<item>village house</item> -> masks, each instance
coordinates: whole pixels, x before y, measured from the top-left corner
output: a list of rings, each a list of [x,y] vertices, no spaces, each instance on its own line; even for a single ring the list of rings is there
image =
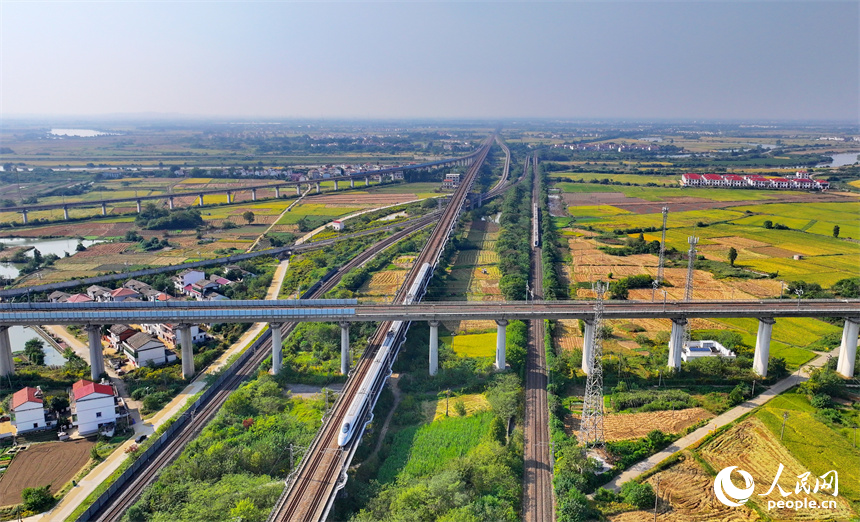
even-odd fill
[[[121,350],[121,343],[137,333],[138,331],[127,325],[117,324],[111,326],[108,330],[107,338],[111,347],[116,351]]]
[[[727,349],[719,342],[711,340],[703,340],[699,341],[688,341],[683,344],[681,356],[682,360],[686,362],[696,358],[709,357],[715,357],[736,358],[735,353]]]
[[[71,296],[71,295],[61,291],[55,291],[48,295],[49,302],[56,303],[62,303],[67,301]]]
[[[176,347],[179,340],[179,326],[176,324],[168,324],[148,324],[142,325],[148,333]],[[206,333],[200,330],[199,325],[190,325],[190,331],[193,344],[199,344],[205,342],[207,338]]]
[[[172,278],[176,289],[181,293],[184,288],[197,282],[205,278],[205,273],[202,271],[192,269],[188,269],[181,272]]]
[[[123,352],[127,355],[132,364],[137,367],[154,366],[159,366],[176,359],[175,353],[169,352],[162,341],[145,332],[137,332],[122,343]]]
[[[139,293],[129,288],[122,287],[111,291],[110,296],[110,300],[114,302],[121,302],[133,299],[140,300],[137,298],[141,295]]]
[[[93,302],[94,300],[85,294],[73,294],[64,302],[71,303],[76,303]]]
[[[111,300],[111,295],[112,290],[98,285],[92,285],[86,290],[87,295],[91,300],[99,302],[107,302]]]
[[[44,402],[42,396],[41,390],[31,387],[26,387],[13,394],[10,405],[11,409],[11,424],[16,427],[17,433],[22,433],[33,430],[44,429],[49,427],[45,417]]]
[[[118,417],[117,404],[113,387],[109,385],[96,383],[85,380],[81,380],[73,384],[70,401],[72,416],[72,424],[77,426],[79,434],[86,435],[98,432],[101,428],[114,423]]]

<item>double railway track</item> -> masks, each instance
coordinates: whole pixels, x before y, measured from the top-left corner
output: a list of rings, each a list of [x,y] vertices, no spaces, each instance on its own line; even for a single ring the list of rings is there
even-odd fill
[[[271,336],[267,333],[267,339],[259,345],[255,353],[237,368],[232,376],[221,384],[208,401],[193,412],[185,427],[156,453],[134,477],[112,495],[110,499],[95,516],[88,519],[96,521],[115,521],[120,519],[125,511],[137,501],[145,488],[156,480],[159,470],[166,466],[179,455],[187,443],[191,441],[214,416],[230,395],[247,378],[256,372],[258,367],[271,351]],[[320,286],[309,298],[317,298],[322,296],[333,288],[345,274],[369,261],[376,255],[407,236],[433,223],[437,217],[435,213],[417,221],[366,250],[342,266],[335,275]],[[283,323],[281,327],[282,338],[286,338],[298,323]]]
[[[382,322],[372,338],[360,362],[351,374],[346,386],[300,465],[295,476],[289,479],[285,492],[278,501],[268,520],[298,522],[323,520],[330,510],[336,490],[346,482],[340,480],[340,472],[346,469],[361,438],[356,435],[343,449],[337,445],[337,434],[347,410],[352,402],[378,349],[392,325],[391,322]],[[403,304],[406,289],[412,287],[421,267],[426,263],[435,266],[452,231],[477,173],[485,160],[495,135],[483,144],[462,182],[444,210],[429,239],[394,298],[394,303]],[[400,336],[405,335],[406,328],[402,328]],[[501,191],[504,187],[498,186],[493,189]],[[370,415],[370,411],[365,411],[364,416]]]
[[[545,324],[542,319],[530,321],[526,364],[524,458],[524,490],[523,514],[525,522],[546,522],[554,520],[553,505],[552,466],[549,444],[547,392],[547,372],[544,342]],[[533,299],[543,300],[542,249],[540,245],[540,229],[536,228],[537,238],[532,240],[531,267],[532,288],[534,292]],[[536,224],[539,220],[540,200],[540,187],[537,177],[537,157],[531,161],[534,173],[531,208],[535,209],[532,218]]]

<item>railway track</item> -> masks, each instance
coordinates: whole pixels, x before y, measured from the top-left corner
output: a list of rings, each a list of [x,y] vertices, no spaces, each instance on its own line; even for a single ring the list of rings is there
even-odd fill
[[[529,335],[526,364],[524,456],[524,486],[523,517],[526,522],[545,522],[554,520],[553,504],[552,465],[549,445],[547,391],[547,372],[544,342],[545,324],[543,320],[531,320],[529,326]],[[536,225],[532,227],[537,235],[532,241],[531,264],[531,287],[534,293],[533,299],[543,299],[542,249],[540,245],[540,227]],[[533,220],[535,224],[539,222],[540,196],[540,187],[537,177],[537,161],[535,156],[532,162],[534,175],[532,193]]]
[[[336,490],[345,483],[339,472],[346,469],[361,438],[359,434],[342,448],[337,445],[337,434],[342,421],[368,370],[370,364],[391,326],[392,322],[382,322],[374,335],[360,362],[351,374],[344,390],[334,405],[331,416],[326,419],[323,426],[299,466],[296,475],[289,480],[284,493],[278,501],[268,520],[273,521],[316,521],[324,519],[330,509]],[[411,287],[417,278],[421,266],[428,262],[434,268],[444,246],[450,236],[478,170],[484,162],[495,135],[483,143],[474,162],[443,212],[430,237],[394,298],[394,303],[402,304],[406,297],[405,290]],[[364,411],[363,419],[370,415],[370,411]],[[406,327],[399,334],[405,336]],[[498,185],[494,190],[503,190]]]
[[[126,485],[114,494],[112,499],[90,520],[99,521],[117,521],[137,501],[145,488],[157,479],[159,470],[171,463],[181,452],[187,443],[194,439],[201,430],[214,416],[229,396],[245,379],[254,374],[261,363],[271,352],[271,338],[267,332],[268,338],[259,346],[254,354],[236,369],[234,375],[225,381],[213,395],[209,401],[190,414],[191,418],[183,429],[156,454],[148,462]],[[414,223],[363,252],[339,268],[338,272],[306,298],[315,298],[323,296],[335,286],[346,273],[355,268],[359,267],[381,252],[405,237],[434,222],[435,216],[431,215]],[[280,328],[284,340],[292,331],[298,323],[284,323]]]

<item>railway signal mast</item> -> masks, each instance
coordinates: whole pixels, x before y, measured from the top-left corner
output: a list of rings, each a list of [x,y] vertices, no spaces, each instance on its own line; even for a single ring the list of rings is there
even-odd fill
[[[592,286],[596,294],[595,313],[591,342],[592,348],[592,359],[587,379],[585,396],[582,413],[580,430],[583,443],[595,447],[604,446],[604,427],[602,359],[602,319],[604,307],[603,296],[607,289],[607,285],[600,280]]]

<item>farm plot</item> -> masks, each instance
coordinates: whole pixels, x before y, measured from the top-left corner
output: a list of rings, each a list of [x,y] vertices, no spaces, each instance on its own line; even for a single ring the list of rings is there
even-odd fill
[[[589,205],[585,206],[571,206],[567,208],[571,216],[578,218],[602,218],[625,214],[630,214],[630,212],[626,210],[610,205],[600,205],[594,206]]]
[[[658,429],[666,433],[682,433],[685,429],[702,421],[714,418],[713,414],[703,408],[697,407],[673,411],[662,411],[622,414],[610,414],[604,416],[604,433],[607,440],[613,441],[640,438],[646,436],[650,431]]]
[[[365,298],[374,302],[390,302],[392,298],[405,280],[408,270],[385,270],[387,271],[377,272],[358,289],[357,293],[361,298]]]
[[[450,397],[447,401],[448,405],[447,409],[448,413],[448,417],[459,416],[454,412],[453,405],[456,401],[461,401],[465,407],[466,412],[466,416],[490,410],[490,405],[484,394],[466,394],[454,397]],[[443,398],[433,403],[435,414],[433,420],[438,421],[446,418],[446,399]]]
[[[824,440],[811,441],[805,436],[801,439],[800,431],[810,429],[809,425],[792,422],[796,427],[795,435],[798,439],[797,449],[813,449],[816,459],[802,463],[795,457],[796,449],[791,451],[780,443],[777,435],[757,414],[736,425],[707,444],[699,450],[702,457],[715,469],[722,469],[729,466],[737,466],[751,474],[757,486],[755,495],[751,497],[749,502],[767,508],[767,500],[781,500],[780,494],[776,491],[763,498],[758,495],[765,493],[776,475],[779,464],[785,466],[779,484],[786,490],[793,491],[797,477],[808,471],[818,476],[836,468],[840,474],[839,497],[833,497],[831,493],[803,494],[813,501],[835,500],[838,508],[827,511],[827,515],[837,520],[848,520],[854,514],[849,504],[849,500],[857,501],[857,465],[851,465],[851,461],[834,461],[828,454],[835,456]],[[768,513],[781,519],[802,520],[820,520],[820,511],[806,508],[786,510],[772,509]],[[860,455],[855,451],[853,457],[855,463],[860,463]],[[786,429],[791,437],[792,433],[787,423]],[[799,496],[794,496],[785,500],[795,500]],[[777,431],[782,420],[780,415]]]
[[[338,217],[348,215],[356,212],[362,210],[362,207],[341,207],[333,208],[320,204],[306,204],[296,206],[290,212],[286,214],[276,223],[280,224],[293,224],[297,223],[303,218],[309,216],[319,217],[329,219],[334,219]]]
[[[460,355],[470,357],[492,357],[495,355],[496,343],[496,331],[489,333],[467,334],[457,335],[444,340],[451,345],[454,352]]]
[[[94,443],[88,440],[78,440],[74,441],[35,444],[16,456],[4,474],[0,478],[0,505],[9,505],[19,503],[21,499],[21,492],[24,488],[33,487],[40,487],[51,484],[51,493],[57,493],[67,482],[71,480],[90,458],[90,451]]]
[[[713,493],[713,478],[687,453],[679,463],[645,480],[654,488],[658,479],[662,499],[659,508],[659,520],[669,522],[743,522],[760,520],[759,516],[750,508],[745,506],[734,508],[726,506],[717,500]],[[651,522],[655,516],[652,510],[646,511],[639,510],[608,517],[611,522]]]
[[[707,211],[699,210],[670,213],[667,222],[667,228],[693,227],[700,222],[708,224],[733,220],[743,217],[742,213],[731,210],[712,209]],[[605,230],[631,228],[642,228],[653,227],[660,228],[662,224],[662,213],[652,214],[628,214],[615,216],[602,220],[593,226]]]

